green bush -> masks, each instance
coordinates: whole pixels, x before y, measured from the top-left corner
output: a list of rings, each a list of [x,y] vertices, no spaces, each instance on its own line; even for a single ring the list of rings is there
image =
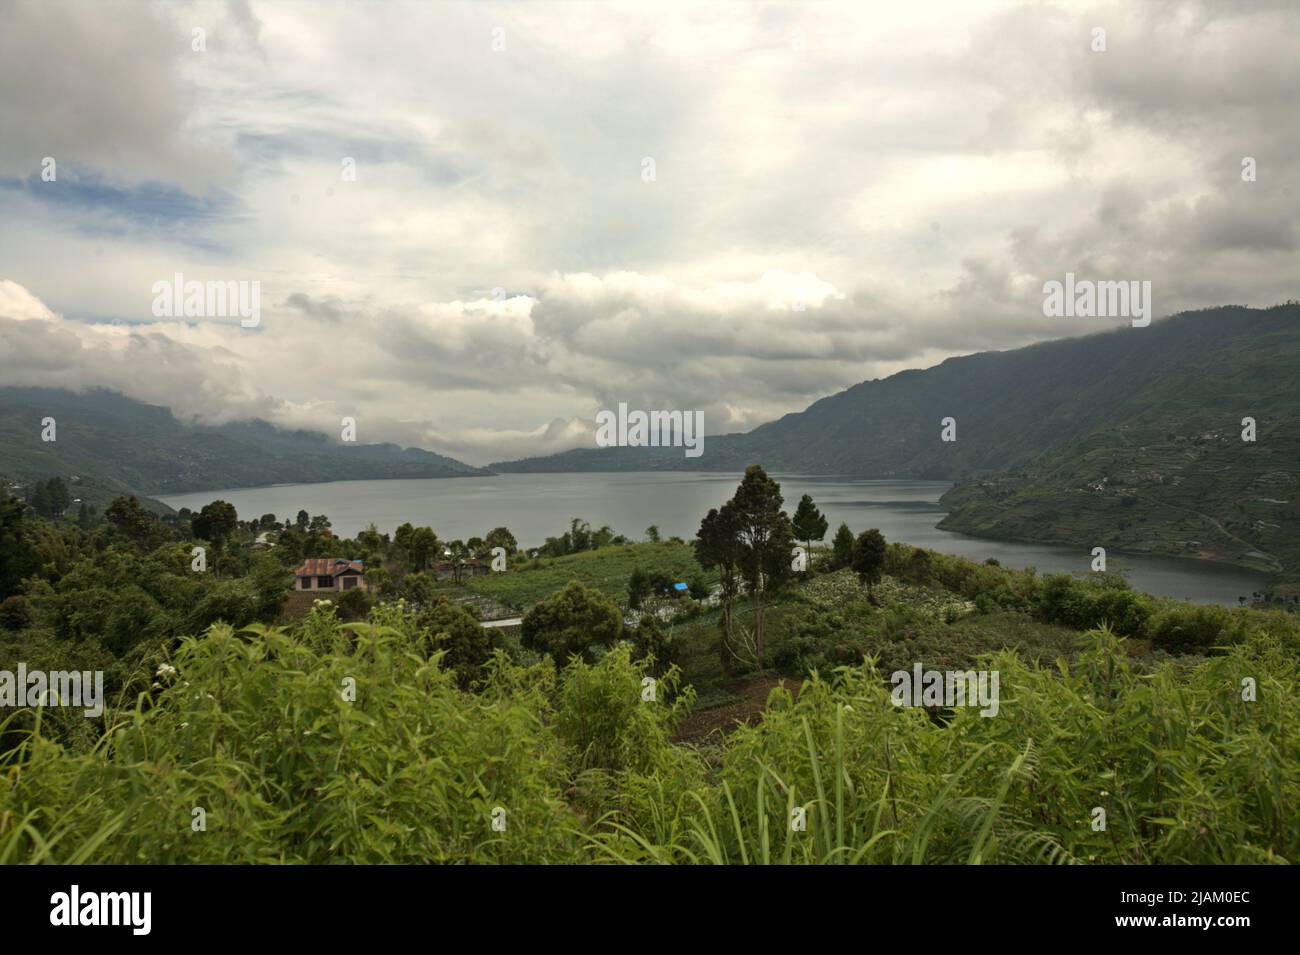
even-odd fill
[[[1134,637],[1145,636],[1152,611],[1150,599],[1132,590],[1123,578],[1115,575],[1101,575],[1080,580],[1065,574],[1055,574],[1045,577],[1039,590],[1036,605],[1036,615],[1045,622],[1057,623],[1083,630],[1105,625],[1120,635]]]
[[[367,618],[374,602],[365,590],[358,588],[354,588],[343,593],[337,600],[336,604],[340,618],[345,621],[352,620],[361,620]]]
[[[497,628],[485,628],[474,615],[464,608],[451,602],[443,595],[416,616],[416,625],[433,650],[443,650],[442,665],[456,674],[458,685],[463,689],[468,689],[483,678],[486,665],[501,644]]]
[[[581,845],[565,802],[562,746],[529,706],[509,698],[491,700],[460,692],[447,672],[415,651],[406,636],[388,627],[350,623],[356,645],[334,628],[332,611],[318,609],[298,637],[271,628],[236,634],[224,624],[183,642],[173,660],[178,677],[146,704],[116,714],[100,748],[77,756],[40,735],[29,735],[0,776],[0,862],[306,863],[561,862],[579,858]],[[195,807],[205,810],[206,831],[192,829]],[[505,810],[506,832],[493,831],[495,810]]]
[[[20,630],[29,625],[32,619],[31,607],[26,598],[20,595],[15,595],[6,598],[0,602],[0,627],[10,630]]]
[[[521,642],[524,648],[550,654],[561,665],[576,655],[592,658],[591,650],[599,646],[610,646],[622,636],[622,616],[617,606],[596,591],[573,580],[562,590],[538,604],[523,617]]]
[[[1107,588],[1089,594],[1086,627],[1105,625],[1119,635],[1133,637],[1145,636],[1152,611],[1149,599],[1133,590]]]
[[[673,694],[680,681],[680,672],[672,667],[660,678],[649,677],[632,661],[631,648],[625,645],[613,649],[592,666],[579,658],[564,670],[553,724],[560,739],[574,751],[574,767],[579,771],[598,769],[613,773],[629,770],[651,771],[670,744],[673,726],[694,699],[692,694]]]
[[[665,628],[659,618],[652,614],[645,614],[627,634],[639,659],[652,659],[654,663],[652,669],[657,673],[662,673],[678,663],[681,649],[679,643]]]
[[[1151,620],[1149,635],[1153,646],[1171,653],[1195,653],[1240,642],[1247,636],[1246,617],[1242,612],[1216,606],[1199,605],[1171,606]]]

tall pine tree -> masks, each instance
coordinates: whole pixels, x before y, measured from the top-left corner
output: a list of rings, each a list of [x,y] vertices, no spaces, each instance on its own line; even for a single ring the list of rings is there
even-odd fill
[[[801,498],[792,519],[792,525],[796,538],[804,542],[809,552],[813,540],[820,541],[824,539],[828,528],[828,522],[814,503],[810,495],[804,494]]]

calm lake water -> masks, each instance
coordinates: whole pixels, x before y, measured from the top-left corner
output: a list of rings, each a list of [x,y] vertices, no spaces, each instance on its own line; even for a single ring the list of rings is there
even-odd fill
[[[443,540],[483,535],[496,526],[507,526],[523,547],[534,546],[567,530],[571,517],[580,516],[596,528],[606,524],[633,539],[641,539],[648,525],[657,525],[662,535],[692,539],[706,510],[720,505],[732,495],[740,477],[728,474],[633,472],[570,474],[514,474],[446,479],[355,481],[210,491],[162,497],[169,506],[196,510],[216,499],[231,502],[244,520],[272,512],[282,521],[301,510],[329,516],[335,532],[349,538],[372,523],[389,534],[402,522],[431,526]],[[879,528],[886,538],[978,560],[992,557],[1011,567],[1035,566],[1040,572],[1087,572],[1091,559],[1088,548],[989,541],[936,529],[944,513],[937,500],[951,486],[945,482],[846,479],[820,476],[776,475],[791,514],[801,494],[810,493],[830,524],[829,536],[843,520],[856,532],[871,527]],[[1237,598],[1260,588],[1266,577],[1245,570],[1198,561],[1108,553],[1109,569],[1125,573],[1137,590],[1203,603],[1237,605]]]

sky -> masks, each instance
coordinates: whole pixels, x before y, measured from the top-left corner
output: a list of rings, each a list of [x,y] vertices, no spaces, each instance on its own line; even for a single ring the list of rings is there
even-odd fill
[[[1155,315],[1227,304],[1265,306],[1300,297],[1300,4],[1215,2],[566,3],[26,2],[0,0],[0,385],[110,387],[202,423],[253,418],[337,435],[343,416],[355,417],[358,442],[395,441],[481,464],[593,445],[597,412],[616,407],[702,411],[706,434],[745,431],[856,383],[965,354],[1104,330],[1127,319],[1044,316],[1044,282],[1065,277],[1150,281]],[[258,282],[259,324],[245,328],[237,314],[157,314],[155,282]]]

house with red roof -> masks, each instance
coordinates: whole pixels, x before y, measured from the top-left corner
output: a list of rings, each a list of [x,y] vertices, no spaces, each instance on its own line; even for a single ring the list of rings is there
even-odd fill
[[[294,589],[298,591],[321,591],[342,592],[354,589],[369,589],[364,576],[364,567],[363,562],[341,558],[310,558],[294,570],[295,578]]]

